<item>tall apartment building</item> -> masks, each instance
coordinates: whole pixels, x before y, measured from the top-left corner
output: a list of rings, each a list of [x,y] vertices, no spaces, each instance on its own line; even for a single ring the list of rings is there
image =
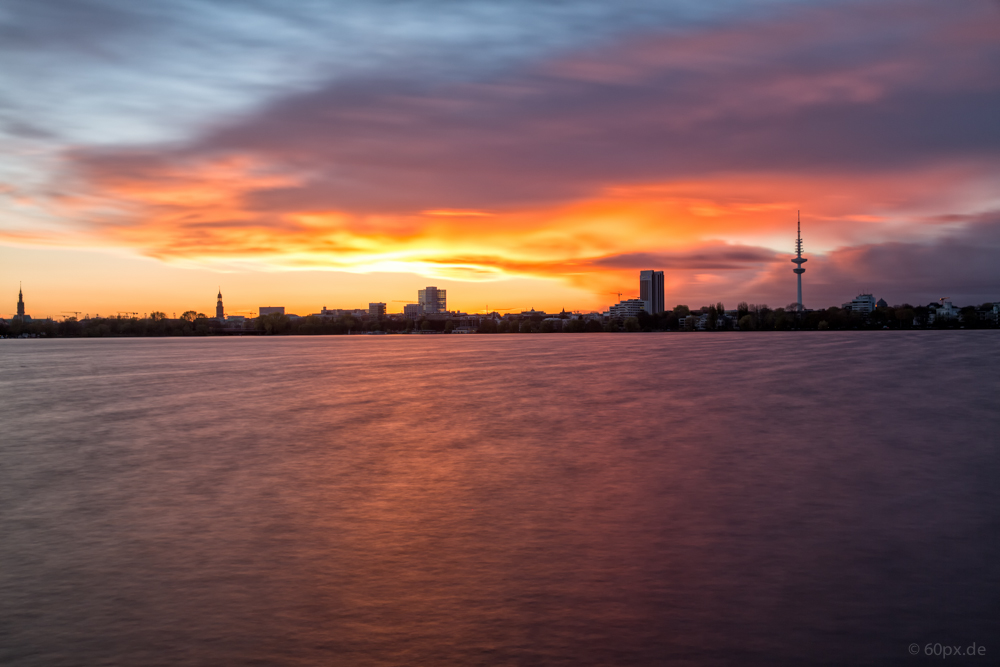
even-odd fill
[[[386,312],[386,303],[368,303],[368,312],[369,316],[376,319],[380,319],[385,316]]]
[[[664,271],[646,270],[640,272],[640,283],[639,298],[643,303],[643,309],[649,314],[660,314],[664,312]]]
[[[433,286],[429,286],[424,289],[418,291],[418,303],[422,307],[425,314],[443,313],[447,312],[446,299],[446,291]]]

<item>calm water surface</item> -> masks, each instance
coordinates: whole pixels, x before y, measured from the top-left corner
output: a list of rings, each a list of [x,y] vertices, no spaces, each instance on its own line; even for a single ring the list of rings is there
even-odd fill
[[[947,664],[997,664],[1000,655],[1000,342],[997,332],[831,333],[818,334],[641,334],[0,341],[0,663],[15,665],[746,665],[941,664],[922,653],[926,643],[985,646],[986,657],[948,659]]]

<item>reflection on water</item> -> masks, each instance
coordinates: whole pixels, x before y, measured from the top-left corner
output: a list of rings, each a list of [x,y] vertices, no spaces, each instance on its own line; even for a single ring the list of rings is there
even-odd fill
[[[254,664],[329,665],[921,664],[932,659],[908,656],[910,643],[980,644],[1000,656],[1000,455],[1000,353],[992,332],[695,335],[691,334],[158,340],[3,341],[0,352],[0,663],[25,665]]]

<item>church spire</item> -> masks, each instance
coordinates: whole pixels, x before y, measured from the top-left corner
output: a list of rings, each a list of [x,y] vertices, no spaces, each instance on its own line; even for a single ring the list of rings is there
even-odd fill
[[[224,318],[224,310],[221,291],[221,286],[220,286],[217,299],[218,298],[216,310],[216,318],[220,319]]]

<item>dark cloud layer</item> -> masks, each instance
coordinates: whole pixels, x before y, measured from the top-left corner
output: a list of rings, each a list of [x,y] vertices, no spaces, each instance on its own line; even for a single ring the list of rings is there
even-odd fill
[[[943,3],[936,0],[765,2],[769,11],[727,13],[675,21],[654,2],[614,3],[463,2],[459,21],[447,2],[389,3],[382,23],[363,2],[320,5],[193,3],[189,14],[171,5],[89,1],[85,3],[27,3],[19,20],[0,25],[0,58],[40,49],[90,62],[121,63],[132,53],[152,79],[173,77],[179,88],[151,85],[142,114],[162,101],[164,118],[174,110],[163,91],[191,92],[195,123],[178,119],[178,132],[128,143],[109,130],[105,141],[62,142],[47,188],[7,187],[21,201],[44,201],[100,242],[128,245],[156,258],[258,260],[271,266],[401,271],[412,265],[436,275],[549,277],[577,284],[631,280],[635,269],[662,268],[699,299],[752,292],[787,304],[793,281],[788,257],[756,245],[774,245],[778,219],[790,220],[801,205],[825,247],[900,232],[897,239],[811,255],[806,274],[807,297],[828,305],[851,298],[851,286],[869,286],[892,302],[945,294],[975,301],[1000,284],[996,217],[969,214],[996,206],[990,185],[1000,181],[1000,17],[996,2]],[[104,72],[80,66],[84,88],[95,85],[90,107],[69,94],[63,115],[19,113],[9,92],[0,97],[0,131],[23,141],[21,155],[60,140],[52,119],[69,119],[115,101],[132,108],[127,86],[103,88]],[[272,30],[314,41],[290,58],[283,39],[268,39]],[[257,86],[268,91],[233,105],[201,108]],[[338,52],[314,52],[315,37],[333,25],[318,43],[338,46]],[[98,136],[119,117],[110,113],[93,129]],[[145,34],[160,35],[156,47],[142,48]],[[123,80],[142,92],[146,83],[134,76]]]
[[[891,304],[925,305],[942,297],[949,297],[961,305],[1000,301],[1000,213],[992,212],[931,243],[891,242],[844,248],[823,256],[813,257],[805,266],[804,281],[807,305],[817,307],[836,305],[850,300],[859,291],[868,290]],[[794,277],[789,266],[783,258],[773,266],[767,278],[754,287],[758,294],[781,294],[783,289],[790,296]],[[785,305],[780,299],[771,305]]]
[[[179,150],[131,153],[85,152],[79,166],[96,174],[129,169],[139,160],[155,175],[157,165],[194,161],[220,154],[250,154],[275,167],[310,174],[301,188],[257,192],[253,203],[263,209],[330,208],[360,212],[410,211],[436,207],[500,208],[579,198],[607,184],[690,178],[718,172],[854,173],[898,170],[952,161],[995,162],[1000,152],[1000,15],[992,4],[974,2],[957,5],[923,1],[805,10],[748,25],[725,25],[689,34],[664,33],[642,36],[599,51],[587,51],[482,81],[465,83],[377,78],[339,82],[304,95],[290,97],[237,121],[224,124]]]
[[[673,270],[698,271],[721,271],[757,269],[782,258],[772,251],[750,246],[733,246],[722,244],[707,244],[700,247],[697,251],[648,253],[643,252],[621,254],[602,258],[592,261],[593,266],[611,269],[628,269],[639,270],[653,268]]]

